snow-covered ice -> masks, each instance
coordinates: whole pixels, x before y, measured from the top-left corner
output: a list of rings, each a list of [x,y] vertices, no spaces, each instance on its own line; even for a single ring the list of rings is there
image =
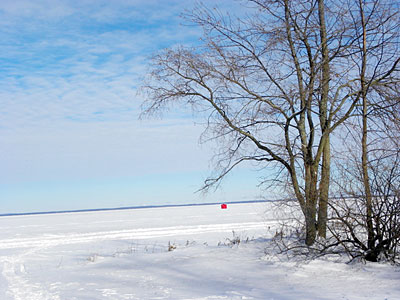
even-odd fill
[[[265,254],[265,243],[272,235],[277,222],[272,216],[270,204],[266,203],[229,204],[227,209],[222,211],[218,205],[157,208],[5,217],[0,217],[0,299],[31,300],[43,300],[148,299],[373,299],[400,299],[400,268],[385,264],[347,264],[322,258],[311,262],[303,263],[281,260],[276,256]],[[235,236],[241,240],[240,245],[232,245]]]

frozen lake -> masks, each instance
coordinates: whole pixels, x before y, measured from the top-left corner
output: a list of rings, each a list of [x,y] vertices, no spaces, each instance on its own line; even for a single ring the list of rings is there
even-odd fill
[[[400,299],[400,269],[387,265],[372,264],[364,265],[350,265],[324,260],[318,260],[305,264],[280,260],[276,256],[266,255],[264,250],[266,241],[273,234],[277,221],[272,217],[270,203],[228,204],[228,209],[223,210],[217,205],[154,208],[38,215],[0,217],[0,299],[31,300],[53,299],[57,300],[106,299]],[[235,240],[242,240],[238,246],[231,243]]]

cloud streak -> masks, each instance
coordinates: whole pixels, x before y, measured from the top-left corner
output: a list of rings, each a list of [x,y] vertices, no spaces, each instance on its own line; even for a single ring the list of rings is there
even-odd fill
[[[93,113],[114,110],[119,112],[137,110],[140,99],[134,99],[135,92],[146,72],[149,59],[153,53],[160,49],[177,44],[196,43],[201,33],[194,27],[180,26],[180,13],[195,3],[195,1],[158,1],[154,0],[108,1],[78,1],[44,0],[40,1],[16,0],[11,1],[3,0],[0,4],[0,17],[2,28],[0,35],[0,62],[2,66],[0,73],[0,128],[32,125],[40,120],[71,119],[71,114],[76,113],[79,120],[84,115],[86,119],[98,120]],[[217,1],[221,6],[232,1]]]

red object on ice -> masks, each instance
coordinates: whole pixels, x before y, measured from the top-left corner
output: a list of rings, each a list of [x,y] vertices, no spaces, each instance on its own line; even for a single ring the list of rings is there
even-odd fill
[[[227,204],[221,204],[221,209],[227,209]]]

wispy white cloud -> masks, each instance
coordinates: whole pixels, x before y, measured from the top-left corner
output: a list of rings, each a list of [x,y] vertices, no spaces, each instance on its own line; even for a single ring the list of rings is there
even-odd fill
[[[4,20],[8,20],[14,31],[7,30],[0,34],[1,48],[0,60],[4,63],[4,69],[0,73],[0,94],[2,101],[0,108],[0,127],[13,127],[42,119],[54,120],[75,115],[89,119],[95,112],[111,110],[130,112],[139,105],[134,98],[135,90],[144,76],[148,59],[156,49],[193,38],[196,34],[194,30],[181,29],[178,25],[176,8],[180,2],[170,3],[168,9],[156,1],[115,1],[111,2],[91,1],[78,2],[54,1],[9,1],[1,3],[0,10]],[[153,26],[148,26],[152,22],[161,22]],[[53,8],[46,9],[47,5]],[[97,120],[95,115],[92,120]]]
[[[40,122],[72,120],[98,121],[100,113],[105,118],[117,112],[121,119],[136,118],[141,100],[135,97],[136,89],[140,84],[147,70],[148,59],[156,50],[178,43],[190,43],[198,39],[200,33],[197,28],[180,26],[179,14],[185,9],[195,4],[195,1],[117,0],[112,1],[86,0],[82,1],[48,0],[2,0],[0,4],[0,19],[3,26],[0,32],[0,61],[2,65],[0,72],[0,128],[15,128],[19,126],[37,126]],[[224,5],[233,1],[221,0],[215,2]]]

